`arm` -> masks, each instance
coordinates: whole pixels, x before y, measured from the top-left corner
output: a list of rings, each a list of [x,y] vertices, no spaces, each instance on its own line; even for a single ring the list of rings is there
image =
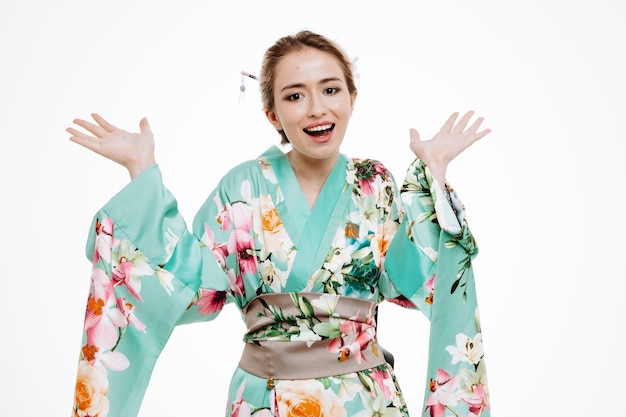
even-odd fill
[[[91,228],[87,251],[93,265],[86,309],[82,348],[80,354],[73,412],[75,416],[100,415],[136,415],[140,405],[154,365],[173,328],[193,298],[199,279],[199,251],[194,249],[194,241],[177,212],[175,201],[161,185],[158,167],[154,166],[139,176],[112,199],[96,214]],[[175,262],[184,251],[189,260],[186,264]]]
[[[453,235],[439,225],[435,202],[436,196],[433,177],[423,163],[417,160],[409,169],[402,188],[402,202],[404,210],[404,218],[391,243],[385,259],[385,270],[391,282],[384,294],[389,300],[406,307],[419,309],[430,319],[430,336],[428,366],[425,399],[425,409],[430,409],[432,415],[443,415],[444,409],[453,410],[455,415],[468,415],[469,411],[484,417],[488,416],[489,399],[482,339],[472,265],[471,261],[478,251],[462,210],[461,228]]]
[[[462,144],[463,136],[450,133],[439,137],[432,141],[412,143],[412,149],[417,144],[418,154],[429,155],[430,166],[419,159],[410,166],[402,186],[401,198],[404,214],[401,224],[394,236],[385,259],[385,269],[392,283],[385,294],[392,301],[408,307],[419,308],[431,320],[428,369],[424,409],[430,411],[430,415],[443,415],[447,409],[458,415],[466,415],[470,412],[484,417],[489,415],[489,398],[481,330],[471,261],[478,251],[473,237],[468,227],[463,208],[454,192],[445,182],[445,166],[468,145]],[[448,128],[453,115],[441,131],[454,133],[455,127]],[[438,150],[448,157],[436,157],[428,152]],[[479,122],[475,122],[469,130],[475,131]],[[444,161],[443,165],[438,165],[437,161]],[[430,170],[432,164],[437,172]],[[458,123],[467,124],[467,119]],[[476,139],[467,139],[472,143]]]
[[[147,167],[131,164],[129,170],[134,179],[99,211],[94,218],[88,241],[87,254],[93,265],[85,317],[82,348],[80,352],[73,412],[73,416],[133,416],[137,414],[155,363],[174,328],[177,323],[213,319],[224,305],[201,312],[189,307],[199,305],[200,286],[207,291],[224,291],[229,287],[226,278],[213,253],[200,243],[203,234],[189,232],[171,193],[163,186],[158,165]],[[112,159],[115,152],[124,153],[118,148],[102,152]],[[145,128],[141,136],[148,139]],[[117,135],[111,142],[122,140]]]
[[[403,291],[404,295],[414,297],[412,302],[429,316],[430,308],[429,303],[424,304],[424,298],[432,297],[431,290],[426,289],[433,283],[432,278],[436,272],[441,233],[444,232],[452,238],[448,245],[462,245],[471,259],[477,252],[477,247],[466,223],[464,210],[453,189],[446,183],[445,174],[450,162],[475,142],[489,133],[490,129],[479,130],[484,118],[479,118],[467,129],[467,125],[475,112],[469,111],[457,122],[458,113],[453,113],[431,140],[422,141],[416,129],[411,129],[410,146],[417,158],[410,166],[403,182],[401,196],[402,204],[394,202],[395,217],[400,218],[402,223],[393,238],[389,250],[390,254],[385,261],[386,269],[402,271],[408,269],[412,271],[412,277],[407,280],[397,280],[396,285],[407,286]],[[418,287],[422,293],[417,295]],[[408,262],[410,267],[404,268]]]

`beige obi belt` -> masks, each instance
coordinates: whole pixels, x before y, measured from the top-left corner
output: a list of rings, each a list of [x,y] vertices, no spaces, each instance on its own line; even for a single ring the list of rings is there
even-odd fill
[[[377,304],[373,302],[339,295],[301,292],[302,293],[283,293],[263,294],[250,301],[243,311],[248,330],[244,338],[246,344],[239,364],[240,368],[254,375],[268,379],[268,387],[273,389],[273,379],[307,379],[346,374],[374,367],[386,362],[377,344],[375,315]]]

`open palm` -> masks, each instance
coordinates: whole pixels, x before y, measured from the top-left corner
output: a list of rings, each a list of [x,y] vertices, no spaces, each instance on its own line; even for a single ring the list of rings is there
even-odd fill
[[[131,177],[134,178],[146,169],[156,163],[154,153],[155,146],[154,137],[147,119],[143,118],[139,124],[140,132],[132,133],[114,126],[99,115],[94,113],[92,117],[97,124],[81,119],[75,119],[73,123],[92,134],[90,135],[71,126],[66,129],[71,135],[70,140],[127,168]]]
[[[410,147],[417,157],[423,161],[429,168],[441,185],[445,180],[445,173],[450,162],[475,142],[489,133],[490,129],[479,130],[484,119],[479,116],[468,128],[468,124],[474,113],[473,111],[468,111],[457,121],[459,114],[458,112],[453,113],[434,136],[431,140],[421,140],[418,130],[410,129]]]

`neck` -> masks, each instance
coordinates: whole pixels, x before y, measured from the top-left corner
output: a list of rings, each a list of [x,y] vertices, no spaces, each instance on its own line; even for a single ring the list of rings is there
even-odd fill
[[[308,158],[300,154],[290,151],[287,155],[297,180],[310,208],[312,209],[330,173],[334,167],[340,155],[338,154],[330,158],[322,159],[314,159]]]
[[[308,182],[320,182],[323,184],[335,165],[339,157],[338,154],[328,158],[322,159],[313,159],[290,150],[287,155],[293,170],[299,180],[304,180]]]

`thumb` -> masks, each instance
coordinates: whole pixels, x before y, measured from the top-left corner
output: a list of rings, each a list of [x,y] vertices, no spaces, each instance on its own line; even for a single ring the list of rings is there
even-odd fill
[[[142,133],[152,133],[151,130],[150,125],[147,118],[145,117],[141,119],[139,126]]]
[[[419,134],[417,130],[413,128],[410,128],[410,142],[412,143],[419,142],[417,143],[421,142],[421,139]]]

